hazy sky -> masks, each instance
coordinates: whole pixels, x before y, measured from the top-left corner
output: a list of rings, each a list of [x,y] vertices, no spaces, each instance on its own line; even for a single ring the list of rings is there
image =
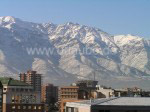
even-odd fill
[[[86,25],[90,26],[97,27],[113,35],[114,34],[130,34],[142,36],[150,39],[150,0],[0,0],[0,16],[12,16],[23,19],[24,20],[35,22],[51,22],[57,24],[62,24],[68,22],[72,22]]]

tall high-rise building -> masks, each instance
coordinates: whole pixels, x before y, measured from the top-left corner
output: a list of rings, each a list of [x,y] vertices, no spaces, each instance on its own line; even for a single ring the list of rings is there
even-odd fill
[[[26,72],[28,73],[22,73],[18,74],[20,75],[20,81],[22,81],[26,83],[31,85],[33,87],[34,91],[41,91],[42,79],[42,75],[41,74],[37,74],[37,73],[38,72],[34,71],[29,70],[29,71]]]
[[[58,101],[58,87],[53,85],[54,84],[47,84],[45,85],[42,86],[42,90],[41,94],[42,92],[41,98],[43,103],[48,104],[53,103]]]

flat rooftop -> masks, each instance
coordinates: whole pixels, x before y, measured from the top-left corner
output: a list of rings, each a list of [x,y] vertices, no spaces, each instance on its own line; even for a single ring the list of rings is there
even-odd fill
[[[85,105],[90,106],[95,105],[99,106],[97,105],[110,106],[150,106],[150,98],[148,97],[114,97],[112,98],[105,98],[90,100],[86,100],[78,102],[71,102],[68,104],[77,105]]]

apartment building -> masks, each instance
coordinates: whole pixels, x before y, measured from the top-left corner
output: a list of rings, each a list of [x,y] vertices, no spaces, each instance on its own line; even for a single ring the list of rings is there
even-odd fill
[[[79,101],[78,97],[78,93],[79,87],[75,86],[64,86],[66,87],[61,87],[59,91],[59,95],[60,101],[59,100],[60,106],[60,110],[61,112],[65,112],[65,108],[66,102],[70,102]]]
[[[40,96],[39,92],[35,92],[33,89],[33,87],[25,83],[18,80],[12,79],[14,78],[1,77],[0,80],[0,108],[1,112],[44,112],[44,105],[41,103]]]
[[[42,75],[37,73],[38,72],[30,70],[28,71],[26,72],[28,73],[22,73],[18,74],[20,75],[20,81],[22,81],[26,83],[31,85],[33,87],[34,91],[38,91],[41,92],[42,80]]]

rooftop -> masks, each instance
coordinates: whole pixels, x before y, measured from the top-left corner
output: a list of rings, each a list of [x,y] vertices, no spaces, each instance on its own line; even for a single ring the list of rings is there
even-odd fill
[[[0,83],[1,81],[2,85],[13,86],[27,86],[29,85],[21,81],[13,79],[14,78],[4,77],[0,77]]]
[[[80,87],[76,86],[64,86],[60,88],[62,89],[66,88],[64,89],[71,89],[69,88],[73,89],[71,88],[77,88],[78,89]]]
[[[72,102],[72,104],[79,105],[77,104],[82,105],[86,105],[90,106],[95,105],[111,106],[109,105],[114,106],[150,106],[150,98],[146,97],[114,97],[112,98],[105,98],[90,100],[86,100],[78,102]]]

